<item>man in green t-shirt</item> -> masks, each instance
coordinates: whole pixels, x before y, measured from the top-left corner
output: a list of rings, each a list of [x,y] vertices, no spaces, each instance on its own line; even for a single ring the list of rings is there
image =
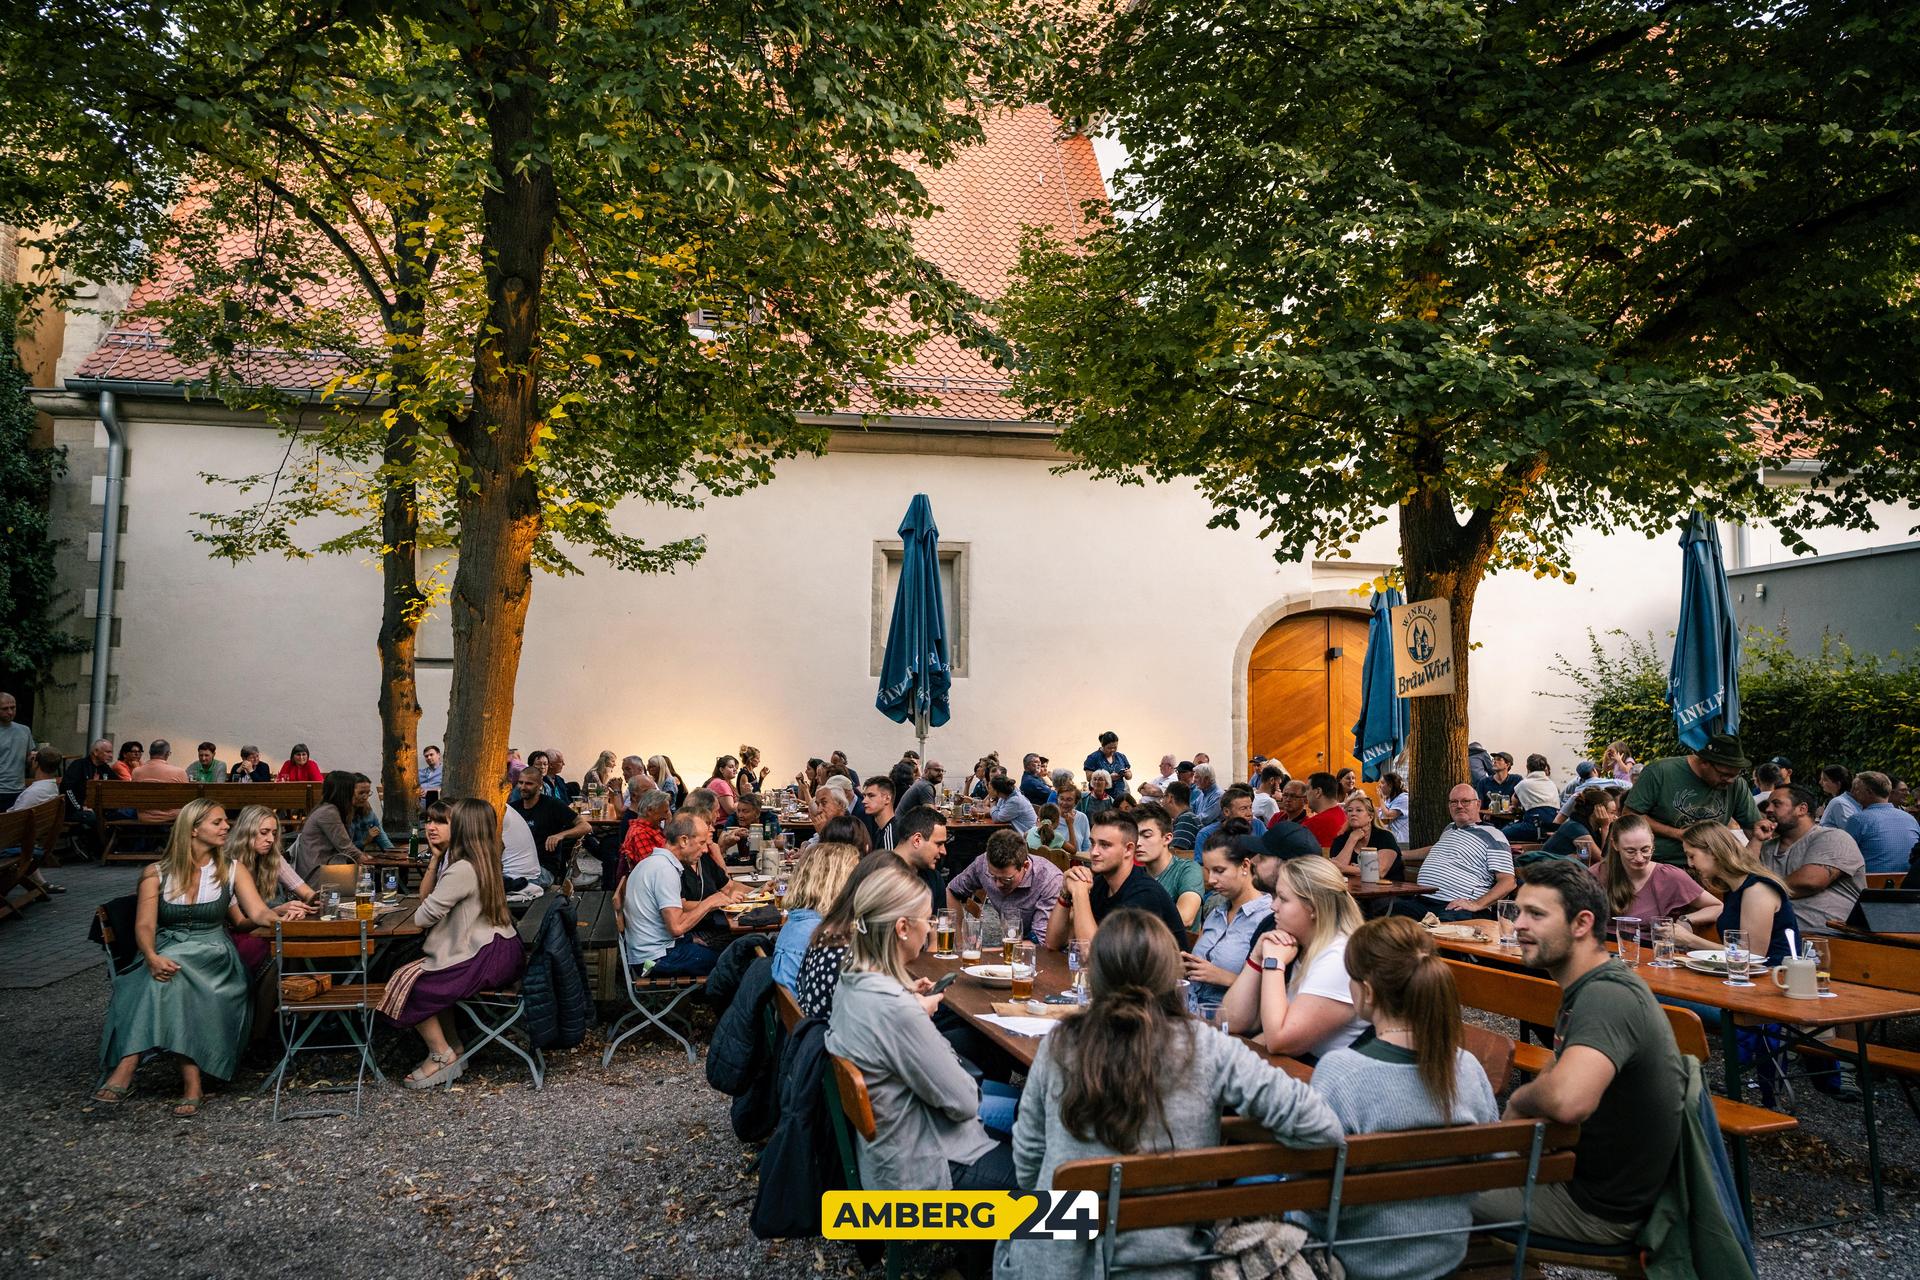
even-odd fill
[[[1715,733],[1704,747],[1685,756],[1665,757],[1644,765],[1625,803],[1628,810],[1645,815],[1655,835],[1655,861],[1685,867],[1686,861],[1679,839],[1687,827],[1702,822],[1737,823],[1751,836],[1761,816],[1744,778],[1749,765],[1737,736]]]
[[[1606,1246],[1635,1241],[1665,1186],[1681,1134],[1687,1073],[1669,1024],[1645,983],[1607,953],[1602,938],[1609,911],[1601,884],[1575,861],[1556,860],[1534,866],[1518,892],[1519,916],[1516,935],[1524,963],[1545,969],[1563,991],[1554,1029],[1554,1064],[1511,1095],[1503,1118],[1540,1118],[1581,1127],[1571,1182],[1535,1187],[1528,1219],[1533,1231]],[[1471,1205],[1476,1222],[1511,1221],[1522,1215],[1522,1194],[1518,1188],[1482,1192]]]
[[[187,767],[186,772],[189,781],[197,783],[223,783],[227,781],[227,765],[215,757],[216,747],[212,742],[202,742],[198,745],[195,763]]]
[[[1199,864],[1189,857],[1176,857],[1171,843],[1174,821],[1161,804],[1148,802],[1135,807],[1133,815],[1139,827],[1137,858],[1139,864],[1153,874],[1172,899],[1181,918],[1190,930],[1194,928],[1203,901],[1204,875]]]

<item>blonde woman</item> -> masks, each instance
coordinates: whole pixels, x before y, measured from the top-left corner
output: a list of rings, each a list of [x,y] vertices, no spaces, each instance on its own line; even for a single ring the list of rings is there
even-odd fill
[[[589,768],[582,780],[583,794],[589,786],[596,786],[604,790],[618,785],[615,780],[619,773],[617,754],[611,750],[604,750],[599,753],[593,766]]]
[[[686,793],[686,788],[668,756],[657,754],[648,758],[646,769],[656,787],[667,794],[670,805],[676,808]]]
[[[295,920],[304,918],[315,892],[294,872],[284,856],[280,838],[279,822],[273,810],[252,804],[242,809],[230,828],[224,847],[225,856],[240,868],[240,874],[249,877],[262,900],[274,906],[280,919]],[[242,929],[229,926],[229,933],[250,973],[258,973],[271,955],[271,945],[263,938],[255,936],[250,927]]]
[[[442,1013],[480,991],[505,987],[518,981],[525,967],[525,955],[506,903],[502,866],[503,852],[496,814],[490,804],[476,799],[458,799],[450,804],[450,842],[423,885],[424,895],[413,922],[427,929],[423,958],[400,967],[387,982],[379,1011],[399,1026],[414,1026],[427,1046],[428,1056],[405,1079],[406,1087],[419,1090],[454,1082],[463,1072],[462,1049],[449,1039]]]
[[[857,1156],[863,1187],[875,1191],[1011,1190],[1015,1185],[1009,1144],[995,1140],[981,1123],[981,1089],[931,1019],[944,997],[925,993],[929,984],[910,975],[908,964],[926,948],[932,929],[926,884],[910,872],[887,868],[863,880],[854,892],[850,937],[845,966],[835,992],[825,1047],[860,1070],[870,1098],[877,1131],[872,1141],[859,1140]]]
[[[1721,899],[1719,927],[1723,940],[1729,930],[1743,930],[1747,949],[1755,956],[1764,956],[1767,966],[1779,965],[1786,959],[1787,931],[1799,932],[1798,922],[1786,885],[1723,824],[1704,821],[1685,828],[1680,841],[1695,879]],[[1715,944],[1695,934],[1682,923],[1676,930],[1677,939],[1683,947],[1713,948]]]
[[[825,912],[835,903],[861,857],[856,847],[843,843],[819,843],[803,853],[789,881],[786,903],[788,915],[775,940],[772,973],[775,982],[793,991],[807,950]]]
[[[1356,790],[1343,801],[1347,820],[1345,829],[1335,839],[1329,855],[1333,863],[1350,881],[1358,881],[1361,875],[1359,851],[1369,847],[1379,852],[1379,879],[1386,881],[1401,880],[1405,874],[1400,844],[1389,828],[1378,823],[1375,803],[1365,792]]]
[[[114,984],[101,1041],[100,1064],[107,1077],[93,1096],[95,1102],[115,1106],[128,1098],[141,1055],[154,1049],[179,1056],[183,1090],[172,1114],[185,1119],[196,1115],[203,1102],[203,1073],[230,1079],[247,1038],[251,1010],[247,970],[224,926],[231,920],[269,928],[276,918],[260,896],[251,877],[240,874],[224,850],[230,824],[221,805],[197,799],[184,806],[176,818],[160,861],[145,868],[139,881],[135,933],[141,964]]]
[[[1267,1051],[1309,1061],[1354,1042],[1367,1027],[1356,1011],[1344,957],[1349,936],[1362,925],[1362,916],[1341,872],[1327,858],[1307,856],[1282,862],[1272,897],[1274,928],[1259,939],[1223,1002],[1223,1012],[1233,1029],[1260,1028]],[[1287,980],[1288,966],[1295,966],[1292,981]]]

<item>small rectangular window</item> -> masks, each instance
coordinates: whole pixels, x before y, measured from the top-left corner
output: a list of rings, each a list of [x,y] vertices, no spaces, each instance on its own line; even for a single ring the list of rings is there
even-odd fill
[[[968,676],[969,543],[941,541],[938,550],[942,596],[952,674],[956,679]],[[870,676],[879,677],[899,582],[904,546],[897,540],[879,540],[874,543]]]

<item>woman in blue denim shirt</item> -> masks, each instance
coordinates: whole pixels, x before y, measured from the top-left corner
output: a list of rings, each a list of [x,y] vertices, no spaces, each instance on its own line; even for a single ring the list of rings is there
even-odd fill
[[[774,981],[793,990],[805,953],[824,912],[835,902],[860,858],[859,850],[851,844],[822,842],[805,851],[791,876],[785,901],[789,915],[776,937],[772,973]]]

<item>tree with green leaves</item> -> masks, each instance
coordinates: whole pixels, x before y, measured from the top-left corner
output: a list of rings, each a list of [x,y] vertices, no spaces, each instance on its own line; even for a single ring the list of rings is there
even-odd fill
[[[1055,419],[1082,467],[1130,482],[1194,477],[1222,526],[1252,525],[1283,559],[1348,553],[1363,531],[1396,517],[1406,595],[1451,599],[1457,692],[1412,700],[1413,838],[1425,842],[1444,824],[1444,793],[1465,775],[1468,644],[1477,584],[1496,569],[1567,579],[1567,543],[1580,528],[1666,534],[1689,512],[1799,526],[1866,523],[1869,501],[1916,496],[1916,370],[1911,355],[1920,268],[1920,100],[1911,93],[1920,17],[1912,8],[1742,3],[1354,4],[1333,0],[1193,6],[1182,0],[1106,4],[1050,87],[1055,108],[1069,119],[1104,122],[1128,151],[1107,220],[1073,248],[1031,242],[1004,312],[1029,410]],[[1811,456],[1823,469],[1812,487],[1768,486],[1762,469]]]
[[[222,551],[288,550],[285,517],[398,501],[459,552],[448,600],[455,638],[453,702],[446,741],[449,791],[497,797],[534,566],[569,572],[580,549],[630,570],[666,569],[699,553],[697,539],[654,545],[614,524],[613,509],[627,498],[686,507],[766,481],[780,457],[824,446],[825,430],[800,418],[841,408],[863,386],[887,409],[918,402],[887,376],[936,330],[976,339],[973,298],[913,249],[912,224],[932,210],[917,172],[980,136],[975,113],[1033,62],[1043,33],[1003,0],[943,0],[874,12],[746,3],[657,12],[611,2],[391,6],[381,13],[231,1],[130,16],[119,40],[140,46],[129,77],[56,61],[22,100],[63,123],[27,127],[29,141],[97,156],[140,208],[194,209],[183,193],[211,189],[206,235],[229,233],[256,199],[275,204],[261,252],[210,260],[208,288],[176,304],[175,337],[217,315],[228,323],[196,348],[250,389],[239,358],[258,356],[262,332],[329,334],[330,397],[370,401],[371,413],[336,414],[322,447],[364,470],[365,483],[275,494],[212,531]],[[130,252],[94,207],[99,174],[70,178],[6,152],[0,171],[0,208],[74,212],[44,239],[55,260],[109,268]],[[54,4],[0,23],[8,62],[28,48],[58,48],[99,19],[93,7]],[[336,308],[310,305],[326,280],[357,278],[363,296]],[[383,523],[378,544],[393,573],[413,574],[413,556]],[[347,545],[372,546],[372,522]]]

